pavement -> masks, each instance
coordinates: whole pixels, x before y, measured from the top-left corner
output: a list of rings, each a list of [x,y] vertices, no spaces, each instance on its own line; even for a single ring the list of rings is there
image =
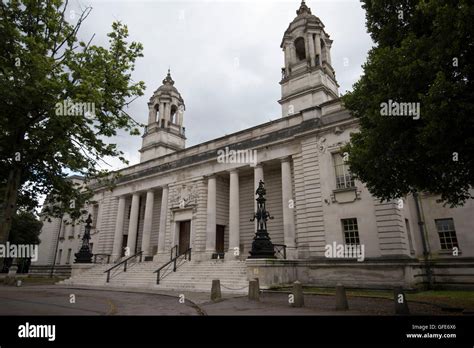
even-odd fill
[[[305,295],[305,306],[301,308],[295,308],[290,305],[287,293],[273,292],[263,292],[260,296],[260,301],[249,300],[246,295],[223,294],[223,300],[216,302],[210,301],[210,294],[184,291],[145,290],[133,288],[112,289],[107,287],[97,287],[50,285],[26,285],[21,287],[7,286],[0,286],[0,315],[180,315],[278,315],[394,315],[394,305],[393,300],[361,297],[348,297],[349,311],[335,311],[335,296],[319,295]],[[444,315],[449,314],[434,305],[410,302],[409,306],[411,314],[420,315]]]

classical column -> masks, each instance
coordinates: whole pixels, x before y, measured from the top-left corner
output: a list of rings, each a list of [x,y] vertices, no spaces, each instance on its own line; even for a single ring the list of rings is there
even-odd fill
[[[138,223],[139,207],[140,197],[139,193],[134,193],[132,197],[132,201],[130,217],[128,235],[127,245],[129,252],[130,256],[135,254],[136,243],[137,237]]]
[[[308,33],[307,36],[307,40],[309,44],[309,49],[310,65],[311,67],[315,66],[315,49],[314,45],[313,34],[312,33]]]
[[[284,53],[285,67],[287,75],[289,74],[289,69],[290,65],[291,57],[290,47],[288,43],[286,43],[284,47]]]
[[[161,102],[159,105],[159,116],[158,123],[159,121],[159,126],[160,128],[162,124],[162,120],[164,120],[165,112],[164,103]]]
[[[207,205],[207,223],[206,246],[206,251],[214,253],[216,245],[216,177],[211,175],[208,179]]]
[[[156,111],[153,106],[154,105],[149,105],[149,112],[148,121],[148,125],[150,125],[156,121]]]
[[[316,54],[319,58],[318,57],[317,65],[319,65],[319,67],[322,63],[322,57],[321,48],[320,35],[319,33],[315,35],[315,40]]]
[[[168,186],[164,186],[162,190],[161,210],[160,215],[159,231],[158,238],[158,253],[164,253],[165,251],[165,242],[166,228],[166,224],[168,209],[168,194],[169,190]]]
[[[230,192],[229,197],[229,251],[230,255],[234,255],[235,248],[240,248],[240,239],[239,220],[240,216],[239,211],[239,172],[235,169],[230,171],[230,183],[229,188]],[[240,249],[239,252],[240,255]]]
[[[327,62],[332,66],[331,62],[331,58],[330,51],[331,46],[329,43],[326,47]]]
[[[295,230],[294,207],[294,200],[292,184],[291,164],[289,156],[286,158],[282,159],[281,164],[282,193],[283,215],[284,239],[284,243],[289,250],[291,256],[291,249],[295,249]]]
[[[293,42],[292,41],[289,45],[291,61],[293,62],[297,62],[295,47]]]
[[[144,221],[142,241],[141,250],[145,253],[142,255],[147,256],[151,255],[150,248],[150,243],[152,224],[153,215],[154,195],[154,190],[149,190],[146,195],[146,204],[145,208]]]
[[[126,200],[124,195],[119,197],[118,205],[116,221],[113,247],[112,256],[112,260],[116,260],[118,258],[122,255],[121,251],[123,239],[123,230],[125,210],[125,202]]]

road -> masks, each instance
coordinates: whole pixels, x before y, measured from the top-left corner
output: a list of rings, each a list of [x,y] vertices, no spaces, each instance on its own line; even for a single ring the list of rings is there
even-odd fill
[[[151,294],[111,291],[56,288],[58,289],[33,286],[19,288],[6,286],[0,286],[0,315],[200,315],[199,309],[193,303],[178,297],[159,294]]]

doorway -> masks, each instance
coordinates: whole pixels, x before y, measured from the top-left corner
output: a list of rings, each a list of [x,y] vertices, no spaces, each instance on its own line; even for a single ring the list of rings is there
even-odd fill
[[[224,242],[225,226],[223,225],[216,225],[216,253],[221,254],[225,253],[224,252]]]
[[[123,235],[122,242],[122,248],[121,257],[124,257],[126,252],[126,249],[128,241],[128,235]]]
[[[183,254],[190,246],[190,238],[191,222],[192,221],[188,220],[187,221],[183,221],[179,222],[179,239],[178,248],[179,254]]]

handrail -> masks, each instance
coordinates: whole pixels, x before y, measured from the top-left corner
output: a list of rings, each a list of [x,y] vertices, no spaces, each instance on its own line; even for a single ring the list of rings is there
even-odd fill
[[[178,245],[173,246],[170,250],[170,262],[173,259],[173,250],[175,250],[175,255],[174,257],[177,257],[178,255]]]
[[[279,248],[282,248],[283,250],[283,259],[286,259],[286,247],[288,247],[284,244],[273,244],[275,252],[278,252],[276,253],[281,254],[281,249],[277,249]]]
[[[185,259],[191,261],[191,249],[193,248],[188,248],[186,251],[181,254],[177,255],[169,261],[163,265],[155,271],[152,273],[157,273],[157,279],[156,284],[159,284],[160,278],[160,273],[162,269],[163,269],[172,263],[173,263],[173,272],[176,272],[177,266],[176,267],[176,262],[178,258],[184,255]]]
[[[93,256],[94,258],[94,262],[92,263],[97,263],[97,258],[98,256],[103,257],[107,257],[107,265],[110,261],[110,256],[112,255],[108,254],[105,254],[105,253],[103,254],[94,254]]]
[[[128,271],[127,270],[127,261],[138,256],[140,257],[139,263],[140,262],[142,261],[142,257],[143,251],[141,251],[137,253],[129,257],[117,264],[108,269],[109,270],[104,271],[104,273],[107,273],[107,278],[106,282],[108,283],[110,279],[110,271],[111,271],[121,265],[124,264],[124,272]]]

